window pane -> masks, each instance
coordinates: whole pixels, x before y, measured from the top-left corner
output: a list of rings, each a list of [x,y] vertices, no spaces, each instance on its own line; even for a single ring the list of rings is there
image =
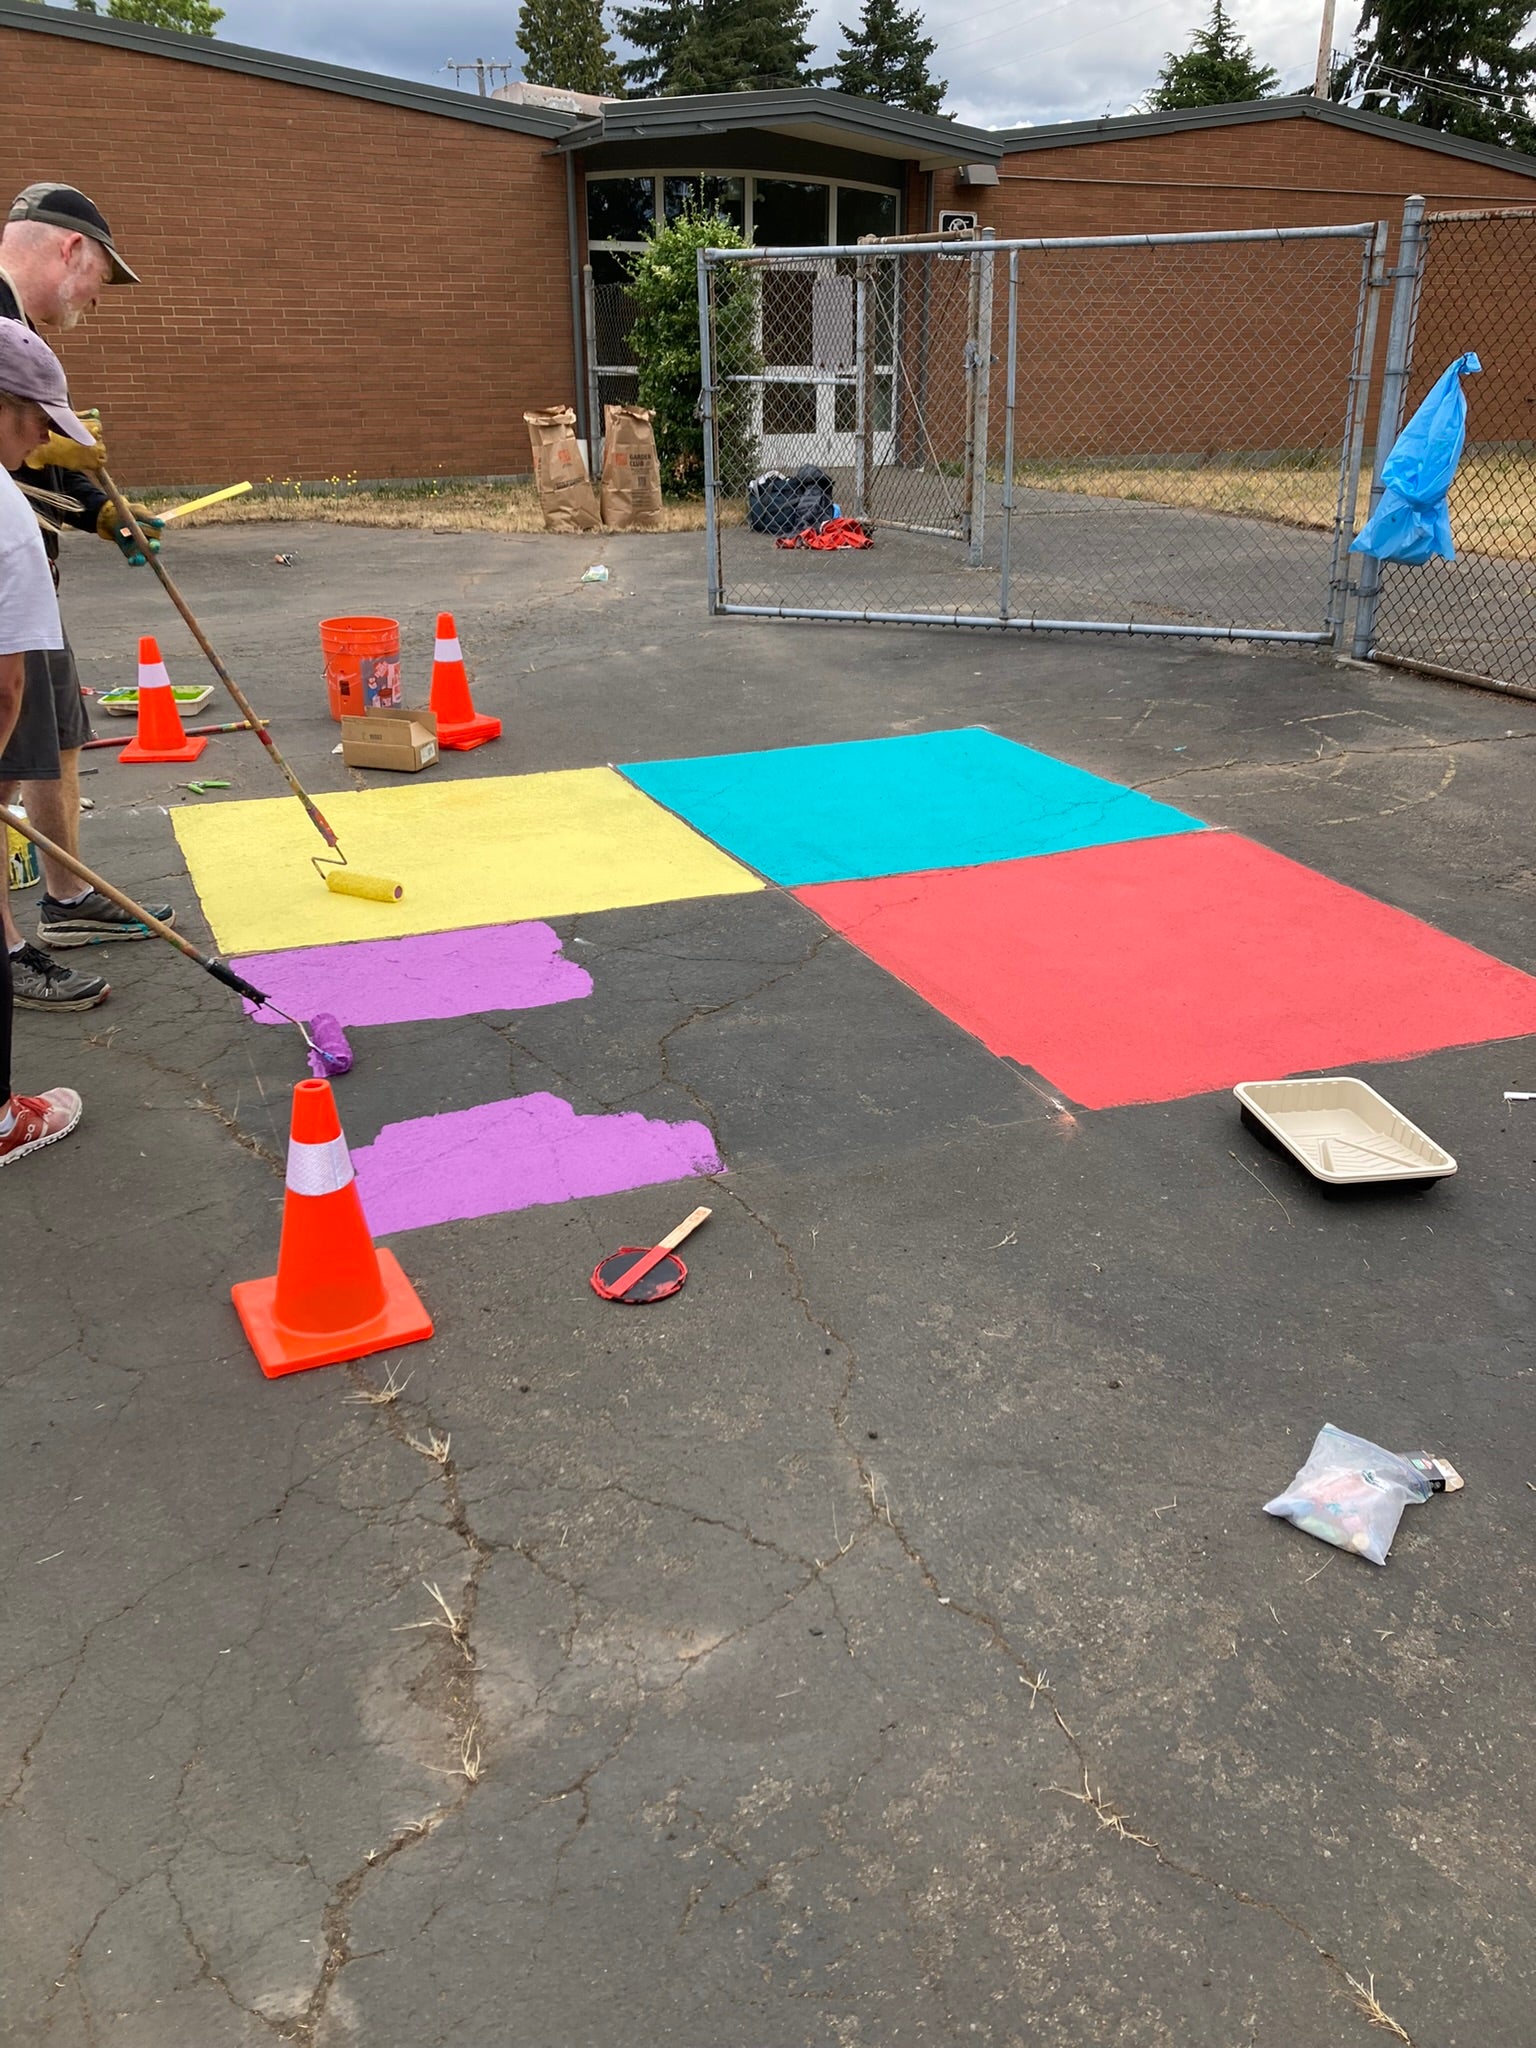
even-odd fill
[[[837,218],[836,241],[841,244],[853,244],[866,235],[890,236],[899,232],[897,195],[893,192],[873,192],[841,187],[837,194]]]
[[[762,354],[766,365],[810,366],[813,361],[813,334],[814,272],[810,270],[768,271],[762,276]]]
[[[763,431],[765,435],[814,435],[816,428],[816,385],[808,383],[767,383],[763,391]]]
[[[740,232],[744,225],[744,180],[740,178],[705,176],[686,177],[669,175],[664,181],[666,218],[671,222],[691,206],[696,210],[722,215]]]
[[[855,434],[858,424],[857,391],[855,383],[839,383],[834,392],[834,428],[837,433]],[[891,426],[892,412],[892,380],[888,375],[875,377],[873,392],[873,427],[880,432],[888,432]]]
[[[628,284],[637,256],[599,249],[589,251],[589,259],[593,273],[594,285],[598,287]]]
[[[754,188],[754,242],[759,246],[791,247],[825,245],[827,238],[828,214],[828,187],[822,184],[758,178]]]
[[[643,239],[654,220],[654,179],[625,177],[589,179],[587,186],[588,237],[592,241],[614,240],[635,241]]]

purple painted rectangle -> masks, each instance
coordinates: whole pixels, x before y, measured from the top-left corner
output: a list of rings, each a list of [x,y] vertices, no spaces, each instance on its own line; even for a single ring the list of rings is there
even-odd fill
[[[703,1122],[666,1123],[635,1112],[579,1115],[569,1103],[544,1092],[386,1125],[373,1145],[354,1149],[351,1155],[369,1228],[375,1235],[617,1192],[725,1171],[712,1137]]]
[[[587,970],[561,956],[561,939],[546,922],[530,922],[361,941],[245,957],[230,964],[294,1017],[307,1018],[322,1012],[335,1016],[343,1027],[378,1025],[546,1006],[589,996],[593,985]],[[282,1023],[271,1010],[258,1011],[247,1001],[244,1008],[261,1024]]]

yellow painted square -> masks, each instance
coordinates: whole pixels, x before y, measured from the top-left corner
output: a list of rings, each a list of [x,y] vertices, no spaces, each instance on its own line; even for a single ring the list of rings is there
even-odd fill
[[[324,795],[319,801],[353,868],[403,883],[403,901],[385,904],[330,892],[310,863],[324,844],[295,799],[281,798],[208,804],[172,811],[177,837],[220,950],[235,954],[478,926],[760,890],[765,884],[607,767],[512,777],[417,783]]]

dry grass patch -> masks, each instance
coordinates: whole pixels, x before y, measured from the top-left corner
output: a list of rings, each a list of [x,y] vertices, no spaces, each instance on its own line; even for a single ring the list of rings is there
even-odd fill
[[[1302,465],[1263,467],[1215,464],[1176,468],[1041,464],[1020,465],[1016,479],[1024,487],[1172,506],[1233,516],[1260,518],[1302,529],[1332,530],[1337,502],[1338,474],[1329,468]],[[1450,497],[1453,530],[1459,549],[1512,560],[1536,560],[1536,458],[1523,454],[1469,455],[1462,463]],[[1356,507],[1351,508],[1351,533],[1363,523],[1372,479],[1368,470],[1362,473]]]
[[[474,1651],[468,1640],[469,1619],[465,1612],[455,1610],[445,1598],[437,1584],[424,1582],[425,1587],[439,1610],[437,1614],[417,1622],[397,1626],[393,1632],[409,1632],[440,1629],[447,1633],[468,1663],[474,1663]]]
[[[519,534],[544,533],[544,521],[533,483],[496,483],[446,482],[440,485],[367,487],[339,484],[332,490],[299,493],[292,488],[262,489],[188,517],[185,526],[302,522],[422,530],[478,531]],[[663,532],[703,531],[703,500],[670,501],[663,507]],[[145,499],[154,511],[186,500],[187,493],[148,492]]]
[[[1216,462],[1177,467],[1020,462],[1015,473],[1020,488],[1163,505],[1186,510],[1262,519],[1304,530],[1332,530],[1339,484],[1334,469],[1302,463],[1255,466]],[[313,522],[400,529],[540,534],[546,530],[533,483],[446,482],[439,485],[355,486],[343,481],[324,491],[300,493],[291,487],[271,486],[189,517],[186,526]],[[1451,494],[1452,523],[1459,549],[1508,560],[1536,560],[1536,456],[1493,453],[1465,457]],[[702,532],[705,523],[703,500],[667,501],[661,528],[667,532]],[[722,501],[718,517],[723,528],[745,524],[744,502]],[[1365,471],[1351,516],[1351,532],[1362,523],[1372,480]],[[187,495],[151,491],[145,496],[152,509],[167,509]]]

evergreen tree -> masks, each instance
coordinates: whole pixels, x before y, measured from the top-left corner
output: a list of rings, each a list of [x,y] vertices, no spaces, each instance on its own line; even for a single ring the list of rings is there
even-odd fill
[[[641,94],[717,93],[814,83],[826,74],[806,69],[813,48],[808,38],[809,7],[801,0],[649,0],[620,10],[617,17],[620,34],[642,54],[622,66],[627,81]]]
[[[616,22],[620,37],[640,54],[619,66],[631,91],[646,98],[671,91],[670,82],[681,44],[690,31],[696,10],[694,0],[640,0],[640,4],[617,9]]]
[[[767,89],[818,82],[825,74],[806,70],[813,46],[807,35],[810,9],[802,0],[697,0],[693,21],[678,51],[671,93],[709,93]]]
[[[211,0],[109,0],[104,9],[94,0],[73,0],[76,11],[92,14],[104,13],[110,18],[137,22],[206,37],[215,36],[217,24],[225,18],[225,10],[211,4]]]
[[[524,59],[523,76],[529,83],[618,98],[622,92],[620,68],[610,46],[602,16],[602,0],[524,0],[519,12],[516,37]]]
[[[840,49],[832,81],[838,90],[929,114],[939,114],[948,82],[931,78],[927,64],[938,45],[923,33],[924,22],[917,7],[905,11],[896,0],[863,0],[862,16],[856,29],[842,24],[845,45]]]
[[[1196,31],[1186,52],[1170,53],[1146,104],[1153,109],[1164,110],[1249,101],[1271,95],[1280,80],[1275,69],[1257,64],[1250,46],[1242,41],[1221,0],[1214,0],[1209,25]]]
[[[1536,47],[1519,41],[1534,20],[1528,0],[1366,0],[1353,55],[1333,79],[1330,96],[1341,100],[1363,95],[1363,107],[1441,132],[1536,153],[1536,125],[1529,103],[1536,86]]]

